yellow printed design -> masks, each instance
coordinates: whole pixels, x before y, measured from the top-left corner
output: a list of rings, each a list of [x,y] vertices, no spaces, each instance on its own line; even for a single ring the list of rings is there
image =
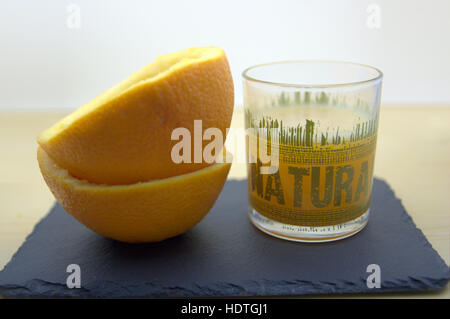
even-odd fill
[[[271,174],[262,174],[260,169],[262,165],[259,155],[257,136],[249,136],[250,147],[248,149],[250,162],[248,166],[249,188],[249,200],[252,207],[264,216],[273,220],[284,223],[294,225],[319,227],[340,224],[354,219],[365,213],[370,205],[373,167],[376,143],[376,132],[366,130],[366,134],[359,134],[357,138],[332,143],[316,142],[302,143],[287,143],[283,140],[271,150],[279,153],[278,172]],[[266,140],[269,151],[271,142]]]

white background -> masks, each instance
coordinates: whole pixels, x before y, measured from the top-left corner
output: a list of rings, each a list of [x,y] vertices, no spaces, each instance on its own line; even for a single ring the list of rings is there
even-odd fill
[[[251,65],[277,60],[294,59],[327,59],[352,61],[376,66],[385,73],[382,103],[418,104],[423,103],[450,104],[450,0],[393,0],[381,1],[351,0],[347,1],[329,0],[279,1],[213,0],[166,1],[98,0],[49,1],[3,0],[0,5],[0,109],[35,109],[76,108],[123,79],[136,70],[149,63],[158,55],[190,47],[215,45],[224,48],[228,56],[235,81],[237,105],[242,103],[241,71]],[[79,8],[80,25],[72,19]],[[380,9],[378,19],[371,3]]]

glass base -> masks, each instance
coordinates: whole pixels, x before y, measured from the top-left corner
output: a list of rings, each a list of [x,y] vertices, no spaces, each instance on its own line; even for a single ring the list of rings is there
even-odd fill
[[[355,234],[362,230],[366,225],[369,219],[370,209],[369,209],[361,216],[351,221],[336,225],[319,227],[301,226],[287,224],[281,223],[265,217],[252,208],[250,208],[249,216],[252,223],[260,230],[272,236],[283,239],[292,241],[313,243],[318,242],[327,242],[334,241],[346,238]]]

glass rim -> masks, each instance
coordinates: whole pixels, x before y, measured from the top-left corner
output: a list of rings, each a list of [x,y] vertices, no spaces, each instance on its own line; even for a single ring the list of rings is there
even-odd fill
[[[382,71],[375,67],[368,65],[364,64],[345,61],[329,60],[284,60],[282,61],[277,61],[254,65],[247,68],[242,72],[242,77],[246,80],[268,85],[282,87],[305,88],[325,88],[348,87],[361,85],[366,84],[380,80],[384,77]],[[315,64],[320,63],[325,63],[356,66],[371,70],[376,72],[376,76],[370,78],[366,80],[347,82],[343,83],[307,84],[298,84],[278,82],[263,80],[250,76],[248,72],[255,69],[268,66],[280,64],[293,64],[296,63],[311,63]]]

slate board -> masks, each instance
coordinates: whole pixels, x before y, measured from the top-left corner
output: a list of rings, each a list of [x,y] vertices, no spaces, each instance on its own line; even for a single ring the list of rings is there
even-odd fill
[[[431,246],[422,233],[415,225],[388,185],[383,181],[375,178],[370,220],[365,229],[355,236],[336,242],[316,244],[295,243],[268,236],[255,228],[247,218],[247,190],[246,181],[228,181],[215,205],[206,218],[186,234],[159,243],[134,245],[121,243],[104,238],[86,229],[56,204],[47,216],[39,222],[32,233],[0,274],[0,294],[7,296],[148,297],[269,296],[338,293],[385,292],[399,292],[443,289],[450,277],[449,268]],[[81,269],[81,289],[68,289],[66,285],[66,269],[69,264],[78,264]],[[381,269],[381,288],[368,289],[366,282],[367,274],[366,269],[369,264],[378,264]]]

